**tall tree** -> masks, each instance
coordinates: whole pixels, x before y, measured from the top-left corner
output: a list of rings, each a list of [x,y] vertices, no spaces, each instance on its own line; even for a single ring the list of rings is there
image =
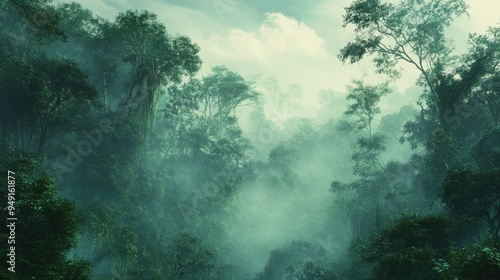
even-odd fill
[[[223,66],[217,66],[212,69],[212,74],[203,78],[203,85],[202,89],[200,110],[202,123],[202,127],[209,134],[213,134],[225,126],[231,118],[235,118],[236,108],[243,106],[247,106],[255,102],[258,95],[251,84],[238,74]]]
[[[500,27],[489,27],[486,33],[482,35],[476,34],[469,35],[469,53],[465,56],[465,60],[471,65],[470,69],[476,71],[470,74],[474,83],[469,97],[475,97],[475,101],[479,103],[485,102],[487,106],[488,111],[491,116],[493,125],[497,127],[500,123],[500,35]]]
[[[176,144],[182,153],[201,149],[199,139],[206,138],[211,141],[217,141],[225,139],[231,144],[236,144],[241,135],[241,131],[237,123],[236,114],[237,107],[249,106],[256,101],[258,94],[251,83],[247,82],[243,77],[223,66],[217,66],[212,69],[212,73],[200,80],[193,79],[179,87],[170,87],[164,112],[169,140],[168,153]],[[212,145],[214,149],[218,145]]]
[[[124,61],[130,64],[132,71],[128,91],[121,103],[121,108],[132,108],[136,117],[149,129],[153,126],[161,86],[180,83],[184,77],[193,75],[200,69],[201,61],[198,55],[199,47],[191,42],[190,38],[183,36],[172,37],[168,34],[164,25],[159,22],[155,14],[145,11],[129,11],[118,14],[114,26],[105,35],[115,39],[112,43],[120,46],[119,51]]]
[[[342,48],[339,57],[342,61],[348,60],[352,63],[358,62],[366,55],[375,55],[374,62],[379,72],[396,76],[398,72],[396,67],[399,62],[406,62],[416,68],[421,74],[420,84],[425,85],[432,101],[436,106],[438,116],[442,117],[443,112],[441,105],[438,75],[447,71],[453,61],[450,56],[452,49],[450,42],[445,37],[445,29],[455,17],[465,14],[467,10],[467,6],[464,0],[405,0],[396,5],[388,3],[383,3],[379,0],[355,0],[346,10],[344,17],[344,26],[353,25],[355,32],[355,39]]]
[[[360,129],[366,129],[370,137],[372,134],[372,122],[376,114],[380,114],[381,112],[378,104],[381,98],[391,92],[387,83],[373,86],[374,85],[368,85],[360,80],[354,80],[350,86],[348,86],[348,93],[347,100],[351,100],[352,102],[345,113],[348,116],[355,116]]]
[[[391,92],[387,83],[373,86],[365,84],[362,80],[355,80],[352,85],[348,86],[348,95],[346,99],[352,101],[344,115],[355,117],[355,121],[358,125],[358,130],[364,130],[368,133],[368,137],[360,137],[357,142],[358,151],[354,152],[352,158],[355,163],[354,171],[356,175],[366,176],[377,167],[383,168],[379,160],[381,152],[385,150],[384,144],[385,138],[383,135],[376,135],[372,134],[372,123],[375,116],[381,113],[378,103],[382,97]]]
[[[355,148],[351,155],[353,163],[352,172],[359,177],[356,181],[347,184],[336,181],[332,182],[330,190],[337,195],[339,203],[344,207],[351,224],[351,230],[353,237],[357,238],[368,233],[372,228],[371,223],[366,220],[375,221],[374,226],[377,230],[382,226],[381,207],[381,202],[385,192],[388,192],[388,184],[377,182],[377,179],[381,174],[385,167],[380,160],[381,153],[385,150],[385,136],[381,134],[372,134],[372,123],[375,116],[382,112],[378,106],[380,98],[390,92],[387,83],[373,86],[365,84],[362,80],[355,80],[352,85],[348,86],[348,93],[347,100],[352,101],[345,113],[345,115],[354,117],[357,124],[357,131],[366,131],[366,134],[361,136],[357,139]],[[367,218],[371,211],[375,213],[375,220],[373,217]]]

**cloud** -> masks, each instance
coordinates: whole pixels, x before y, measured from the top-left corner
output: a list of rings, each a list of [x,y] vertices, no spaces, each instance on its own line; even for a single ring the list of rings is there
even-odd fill
[[[324,59],[330,56],[324,47],[324,40],[317,35],[314,30],[310,28],[305,24],[280,13],[269,13],[264,22],[256,32],[252,32],[246,31],[236,28],[228,30],[225,34],[212,34],[204,44],[207,50],[207,55],[221,56],[225,59],[234,59],[240,61],[257,61],[261,63],[269,62],[282,59],[299,59],[303,58],[314,59]]]
[[[484,0],[480,1],[474,1],[474,3],[469,3],[470,5],[469,14],[470,12],[470,25],[468,26],[469,32],[472,30],[482,33],[486,31],[487,27],[497,25],[495,24],[500,24],[500,18],[498,12],[500,9],[500,3],[496,0]]]
[[[328,54],[324,48],[324,40],[318,36],[314,30],[309,27],[304,23],[288,17],[280,13],[270,13],[259,31],[262,40],[264,41],[271,52],[270,55],[286,54],[293,56],[303,56],[313,58],[323,58],[328,57]]]
[[[254,30],[243,30],[236,27],[220,33],[213,33],[201,43],[201,55],[206,67],[205,71],[212,66],[223,64],[243,75],[248,75],[261,72],[264,76],[274,76],[284,85],[298,83],[303,87],[308,99],[303,103],[307,106],[315,106],[317,92],[328,86],[334,76],[332,65],[338,63],[334,55],[328,52],[324,45],[324,40],[308,25],[293,18],[280,13],[268,13],[260,26]]]

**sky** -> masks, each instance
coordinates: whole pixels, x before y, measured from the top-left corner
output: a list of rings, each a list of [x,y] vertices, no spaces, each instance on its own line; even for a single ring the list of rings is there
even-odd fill
[[[368,59],[356,65],[343,64],[337,57],[340,49],[354,37],[353,29],[342,27],[342,17],[344,10],[353,0],[346,0],[188,0],[77,0],[82,6],[89,9],[99,16],[112,19],[119,13],[129,9],[148,10],[157,14],[160,21],[164,23],[169,33],[189,36],[201,48],[200,55],[204,65],[199,75],[207,75],[211,68],[218,65],[224,65],[246,77],[260,73],[265,77],[275,77],[283,88],[293,84],[299,85],[304,92],[302,102],[304,114],[312,113],[318,109],[318,93],[322,90],[330,89],[336,92],[344,92],[347,85],[355,78],[365,77],[366,81],[374,83],[385,81],[387,77],[374,74],[375,70]],[[449,37],[453,38],[458,52],[464,53],[466,49],[467,34],[473,32],[484,33],[487,27],[500,23],[498,12],[500,8],[500,0],[468,0],[470,17],[464,16],[455,21],[448,31]],[[412,104],[419,94],[413,87],[418,76],[417,70],[406,68],[402,75],[393,85],[396,91],[381,104],[382,109],[397,110],[405,100]]]

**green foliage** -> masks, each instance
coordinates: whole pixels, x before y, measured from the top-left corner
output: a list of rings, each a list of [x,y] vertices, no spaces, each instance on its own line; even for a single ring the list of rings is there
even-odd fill
[[[51,138],[58,135],[87,127],[92,119],[92,113],[98,106],[96,101],[97,93],[86,75],[75,62],[63,59],[51,59],[44,57],[25,62],[14,57],[8,57],[5,64],[0,65],[1,69],[11,69],[8,75],[0,76],[0,87],[5,88],[0,95],[0,122],[4,128],[2,132],[4,140],[2,144],[6,148],[8,142],[17,144],[13,148],[16,152],[34,152],[40,155],[44,152],[47,142]]]
[[[450,25],[451,21],[456,17],[466,13],[467,7],[464,0],[449,0],[445,1],[433,0],[426,1],[416,0],[406,0],[396,5],[383,3],[379,0],[356,0],[347,8],[344,17],[344,26],[354,25],[356,37],[353,42],[348,43],[340,52],[339,57],[342,61],[348,60],[352,63],[358,62],[366,55],[375,55],[374,61],[378,72],[388,74],[395,77],[399,74],[396,68],[397,63],[401,61],[408,63],[414,67],[422,74],[421,82],[428,87],[432,99],[436,102],[440,93],[437,88],[439,83],[437,75],[442,72],[445,65],[449,67],[451,47],[444,35],[445,28]]]
[[[414,150],[420,145],[425,145],[428,139],[439,133],[438,129],[443,130],[454,143],[459,145],[463,155],[456,154],[455,161],[460,156],[462,161],[467,161],[470,150],[477,142],[485,130],[490,130],[498,124],[497,107],[498,101],[497,78],[498,67],[499,49],[495,40],[498,30],[491,27],[485,35],[471,34],[469,41],[470,50],[467,54],[460,56],[461,64],[456,63],[446,70],[441,67],[435,75],[437,97],[432,97],[424,94],[419,102],[421,109],[421,114],[404,126],[402,142],[408,141]]]
[[[273,149],[269,154],[269,160],[270,164],[279,168],[289,168],[292,163],[293,165],[293,161],[297,155],[296,156],[296,151],[286,149],[283,145],[279,145],[279,146]]]
[[[448,231],[450,223],[447,219],[439,216],[407,216],[396,220],[394,224],[385,229],[371,241],[369,245],[364,247],[360,247],[364,260],[375,265],[373,273],[374,279],[437,279],[437,273],[433,270],[434,264],[434,259],[445,256],[449,245],[448,235]]]
[[[413,211],[420,208],[422,204],[422,196],[420,190],[414,185],[413,181],[415,170],[408,164],[402,164],[397,162],[391,161],[384,167],[371,173],[369,177],[362,177],[355,181],[347,183],[343,183],[336,181],[332,182],[330,190],[334,195],[336,204],[346,213],[350,226],[349,230],[351,238],[364,238],[368,236],[375,230],[381,230],[389,218],[398,214]]]
[[[100,26],[102,20],[93,15],[92,11],[83,8],[80,3],[72,2],[70,3],[62,3],[57,6],[57,13],[60,18],[60,22],[59,26],[71,39],[69,40],[74,40],[83,38],[90,39],[95,36],[97,36],[100,31],[99,29],[103,27]]]
[[[439,126],[439,124],[433,111],[425,109],[422,106],[422,101],[419,101],[419,105],[423,108],[421,108],[420,114],[416,115],[413,120],[407,122],[403,125],[399,141],[403,144],[408,143],[413,151],[417,151],[425,147],[427,140],[434,134],[436,130]]]
[[[172,251],[173,255],[173,261],[171,262],[172,268],[171,268],[174,279],[207,279],[215,267],[217,254],[214,250],[209,248],[197,237],[190,233],[183,233],[177,237],[174,242]]]
[[[325,250],[321,247],[316,246],[304,241],[293,241],[288,245],[272,251],[270,256],[263,271],[256,276],[255,280],[276,280],[289,279],[283,277],[291,276],[293,268],[290,270],[289,268],[303,263],[307,265],[306,259],[317,259],[325,256]],[[310,267],[311,269],[315,268]]]
[[[195,154],[201,152],[208,154],[215,154],[216,149],[228,149],[234,152],[247,145],[241,140],[241,131],[237,124],[236,111],[238,107],[247,106],[256,100],[258,95],[251,84],[243,79],[240,75],[222,66],[212,68],[212,73],[201,80],[193,79],[179,87],[171,87],[164,112],[168,141],[166,149],[167,155],[172,154]],[[240,156],[236,156],[233,161],[239,161]],[[210,144],[204,146],[204,142]]]
[[[360,137],[357,142],[356,151],[352,155],[352,159],[354,163],[353,169],[353,173],[361,177],[362,178],[366,178],[372,175],[376,171],[384,168],[379,160],[382,152],[385,151],[385,136],[380,134],[377,134],[366,137]]]
[[[10,11],[12,17],[20,17],[23,23],[28,26],[29,31],[32,32],[38,43],[51,43],[57,40],[67,40],[67,37],[59,27],[60,20],[60,16],[50,4],[52,0],[37,0],[33,1],[29,0],[9,0],[6,6],[8,14]]]
[[[238,74],[230,70],[223,66],[219,66],[212,69],[212,74],[203,78],[200,99],[200,111],[202,118],[202,128],[208,131],[209,135],[216,131],[221,130],[234,115],[236,108],[242,106],[247,106],[256,101],[258,94],[253,88],[251,84]]]
[[[457,166],[461,166],[458,160],[459,150],[460,146],[456,144],[450,133],[448,133],[441,129],[439,129],[427,139],[426,147],[428,151],[419,161],[419,171],[417,175],[417,182],[422,188],[426,197],[430,198],[439,194],[442,185],[446,175],[446,173],[449,169]]]
[[[307,198],[314,184],[324,185],[322,174],[336,169],[339,174],[358,178],[350,182],[335,181],[331,184],[336,210],[346,217],[342,219],[351,238],[366,238],[376,230],[376,236],[368,243],[356,247],[367,262],[361,265],[351,259],[334,262],[322,247],[301,240],[271,251],[268,262],[255,279],[364,279],[364,273],[373,267],[374,279],[472,279],[479,276],[498,278],[499,252],[496,243],[465,249],[449,249],[449,221],[440,216],[408,216],[383,229],[390,217],[403,212],[424,212],[428,205],[421,202],[421,191],[433,198],[447,173],[442,200],[461,228],[455,228],[453,240],[474,238],[468,227],[481,218],[490,226],[489,233],[496,238],[500,227],[498,161],[499,85],[499,28],[491,28],[483,35],[474,34],[469,37],[470,51],[459,60],[451,55],[452,47],[443,34],[454,18],[467,12],[464,0],[404,0],[397,4],[384,4],[377,0],[356,0],[345,10],[344,25],[354,25],[355,39],[342,49],[339,58],[354,63],[372,54],[378,72],[396,76],[399,61],[409,63],[422,74],[419,84],[427,87],[427,91],[418,102],[422,113],[403,127],[404,137],[418,153],[406,164],[383,157],[383,151],[392,149],[385,139],[394,139],[400,115],[377,129],[391,128],[390,136],[374,132],[373,121],[381,112],[378,103],[390,91],[387,83],[372,86],[355,79],[348,88],[346,115],[355,120],[353,124],[343,120],[320,127],[307,119],[289,121],[297,128],[289,138],[282,132],[268,119],[255,85],[224,66],[215,67],[203,78],[193,78],[201,66],[198,46],[187,37],[170,35],[156,14],[146,11],[125,11],[111,21],[100,18],[77,3],[52,4],[49,0],[12,0],[0,2],[0,155],[18,158],[0,163],[0,169],[14,169],[17,174],[18,238],[17,279],[91,279],[92,269],[90,262],[68,256],[75,252],[84,252],[96,267],[95,278],[118,279],[244,279],[232,258],[250,253],[236,248],[239,220],[248,214],[240,209],[238,192],[244,188],[251,194],[255,186],[283,196],[293,192]],[[97,129],[103,140],[91,147],[93,151],[72,167],[73,173],[65,178],[64,193],[41,171],[55,159],[68,157],[68,151],[59,150],[82,139],[81,130]],[[298,84],[282,90],[276,80],[266,79],[264,102],[275,109],[284,107],[299,113],[303,92]],[[237,111],[242,107],[257,107],[260,125],[253,124],[255,143],[261,149],[263,162],[249,162],[248,155],[252,150],[238,122]],[[82,221],[76,210],[77,206],[85,212],[80,247],[71,252],[77,242],[77,224]],[[471,165],[473,156],[480,170],[455,168]],[[161,120],[156,121],[158,104],[164,104]],[[262,142],[264,126],[274,135]],[[354,147],[351,156],[353,167],[349,173],[349,144]],[[327,221],[320,230],[337,229]],[[332,100],[327,100],[330,109],[339,107]],[[37,153],[38,162],[25,153]],[[77,204],[61,197],[77,198]],[[248,223],[244,225],[249,232],[255,231]],[[104,129],[97,120],[105,120]],[[1,271],[0,278],[10,277]],[[466,228],[462,236],[455,233]]]
[[[498,238],[500,229],[500,174],[498,170],[482,170],[457,169],[448,171],[443,187],[443,191],[442,198],[447,207],[453,214],[460,215],[466,215],[483,219],[488,225],[494,237]]]
[[[390,91],[387,83],[375,86],[367,85],[362,80],[355,80],[352,85],[348,87],[348,93],[347,100],[351,100],[354,102],[349,105],[347,111],[344,113],[348,116],[355,116],[360,129],[366,129],[371,136],[372,130],[372,122],[374,117],[381,112],[378,106],[381,97],[389,93]]]
[[[395,178],[387,178],[385,167],[381,160],[381,155],[386,149],[386,136],[379,133],[372,133],[372,122],[375,116],[381,113],[378,103],[382,97],[390,92],[387,83],[373,86],[367,85],[362,81],[356,80],[348,88],[349,94],[346,99],[352,101],[345,114],[349,116],[355,116],[358,130],[366,130],[368,135],[358,137],[351,156],[353,164],[352,171],[359,179],[353,182],[345,184],[338,182],[332,183],[330,190],[336,195],[338,203],[344,207],[351,224],[351,237],[356,238],[368,235],[372,229],[380,229],[383,223],[384,215],[383,203],[387,205],[388,197],[395,197],[391,188]],[[392,177],[398,176],[394,173]]]
[[[500,129],[498,128],[487,132],[480,138],[473,148],[474,157],[478,166],[478,167],[486,169],[496,168],[500,168]]]
[[[475,245],[471,248],[459,248],[451,250],[448,261],[441,259],[438,260],[434,269],[439,273],[440,279],[449,280],[459,279],[470,280],[478,279],[479,276],[483,279],[498,279],[500,276],[500,252],[497,246],[486,245],[486,246]]]
[[[341,279],[329,268],[315,262],[307,261],[300,265],[293,266],[287,269],[289,275],[283,279],[306,280],[337,280]]]
[[[493,126],[498,126],[500,121],[499,94],[500,77],[498,73],[500,69],[499,63],[500,59],[500,46],[499,41],[500,31],[500,27],[489,27],[485,34],[473,34],[469,35],[469,52],[464,58],[469,69],[470,74],[468,80],[476,79],[475,87],[471,91],[470,96],[474,98],[471,100],[485,106],[474,106],[476,110],[484,108],[490,115]]]
[[[269,164],[266,168],[266,170],[262,172],[267,175],[265,181],[273,188],[284,190],[288,190],[294,188],[297,184],[297,176],[294,171],[295,166],[294,164],[298,158],[297,150],[286,149],[283,145],[279,145],[270,151],[268,158]]]
[[[357,280],[368,279],[369,275],[367,272],[370,268],[366,264],[360,265],[357,259],[353,257],[353,253],[349,253],[341,259],[333,261],[327,259],[319,260],[307,260],[301,263],[292,266],[287,269],[287,273],[283,279],[284,280],[337,280],[344,279]]]
[[[190,38],[183,36],[172,37],[168,34],[164,25],[159,22],[156,15],[147,11],[129,11],[119,14],[113,24],[103,24],[98,44],[102,44],[119,46],[116,50],[121,60],[131,66],[130,78],[127,95],[121,97],[120,108],[133,107],[132,116],[139,119],[145,125],[138,129],[148,132],[152,129],[155,119],[157,107],[160,95],[160,87],[181,83],[184,78],[193,76],[201,66],[201,61],[198,55],[199,47],[191,42]],[[113,58],[106,54],[98,54],[98,62],[104,75],[112,74],[114,70]]]
[[[394,66],[394,61],[403,60],[413,64],[422,71],[424,62],[435,63],[446,56],[450,50],[444,37],[444,28],[449,26],[454,17],[466,13],[467,6],[464,1],[431,1],[409,0],[401,2],[398,6],[384,3],[379,0],[357,0],[347,8],[344,17],[344,25],[354,25],[356,33],[355,41],[342,50],[339,56],[344,61],[349,58],[354,62],[362,59],[364,54],[377,54],[376,64],[381,72],[388,71],[387,66]],[[388,40],[388,42],[382,41],[382,39]]]
[[[15,241],[16,255],[16,279],[29,279],[33,277],[44,279],[78,279],[91,279],[92,271],[90,263],[84,260],[68,258],[67,253],[76,245],[77,225],[79,219],[75,203],[63,198],[56,198],[57,187],[49,177],[39,176],[33,171],[38,163],[32,157],[22,156],[16,159],[8,160],[0,162],[0,170],[6,175],[8,170],[15,171],[16,185],[15,203],[16,223],[16,237]],[[2,270],[0,274],[9,279],[15,279],[5,274],[7,270]],[[6,209],[2,213],[2,218],[6,220],[8,213]],[[7,256],[7,246],[2,249],[2,255]]]

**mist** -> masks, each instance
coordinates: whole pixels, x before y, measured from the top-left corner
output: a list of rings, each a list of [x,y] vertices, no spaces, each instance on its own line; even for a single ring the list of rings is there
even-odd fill
[[[474,19],[466,30],[463,17],[475,15],[478,5],[464,0],[437,1],[342,1],[342,6],[318,0],[307,4],[296,1],[286,7],[274,2],[216,1],[212,5],[173,1],[137,3],[22,1],[0,3],[0,168],[8,174],[4,218],[16,224],[2,239],[7,267],[0,274],[5,279],[190,279],[217,280],[454,279],[497,279],[500,275],[500,161],[499,26],[485,16],[488,28]],[[199,20],[188,23],[172,15],[174,11]]]

